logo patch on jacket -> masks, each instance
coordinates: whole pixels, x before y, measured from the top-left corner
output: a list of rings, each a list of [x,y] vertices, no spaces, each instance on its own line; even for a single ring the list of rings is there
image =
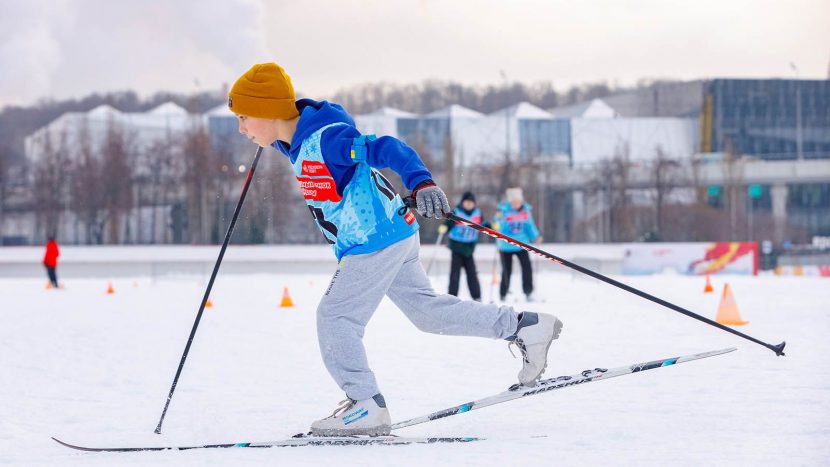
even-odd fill
[[[313,161],[303,161],[302,163],[301,174],[311,176],[321,176],[332,177],[332,176],[326,165],[324,163]]]
[[[302,195],[305,199],[316,201],[325,201],[338,202],[342,200],[342,196],[337,193],[336,184],[328,168],[324,163],[315,161],[302,161],[301,177],[296,177],[301,189]]]
[[[522,211],[509,213],[505,218],[506,222],[525,222],[529,220],[529,217],[527,211],[523,210]]]
[[[297,177],[297,181],[303,194],[303,198],[315,201],[332,201],[337,202],[344,198],[337,193],[337,188],[326,164],[314,161],[303,161],[300,177]]]
[[[301,189],[302,195],[305,199],[316,201],[325,201],[338,202],[343,199],[337,192],[334,180],[331,178],[318,178],[296,177]]]

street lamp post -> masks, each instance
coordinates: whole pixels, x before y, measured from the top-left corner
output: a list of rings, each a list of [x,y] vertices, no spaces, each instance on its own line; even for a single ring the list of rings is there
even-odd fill
[[[504,109],[505,113],[505,158],[507,163],[510,164],[510,127],[509,108],[507,105]],[[505,88],[505,96],[508,91],[509,87],[509,82],[506,74],[504,70],[500,70],[500,74],[504,82]],[[505,104],[509,103],[509,99],[505,99]]]
[[[797,155],[798,160],[803,160],[803,149],[801,118],[801,97],[800,92],[799,71],[794,62],[790,62],[790,66],[796,75],[795,89],[796,91],[796,133]]]

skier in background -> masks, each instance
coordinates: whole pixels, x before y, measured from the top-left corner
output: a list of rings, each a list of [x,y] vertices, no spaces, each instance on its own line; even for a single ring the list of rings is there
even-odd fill
[[[464,268],[468,287],[471,297],[476,301],[481,301],[481,290],[473,254],[478,240],[479,232],[459,222],[458,223],[449,219],[439,226],[439,233],[444,234],[449,233],[448,247],[451,251],[451,266],[448,293],[454,296],[458,296],[461,269]],[[462,196],[460,201],[453,212],[457,216],[467,219],[478,224],[482,224],[482,214],[480,209],[476,207],[476,201],[473,193],[467,191]]]
[[[58,289],[59,285],[56,272],[59,254],[59,248],[58,244],[53,236],[49,236],[43,261],[43,264],[46,269],[50,283],[53,288]]]
[[[450,295],[439,295],[433,290],[419,259],[418,222],[391,185],[376,169],[388,167],[400,175],[421,216],[438,218],[451,210],[445,194],[432,180],[432,175],[412,148],[396,138],[360,135],[351,116],[340,105],[308,99],[296,100],[290,77],[275,63],[256,64],[236,81],[229,93],[228,107],[238,117],[239,131],[261,147],[272,146],[289,159],[310,212],[328,243],[332,245],[339,266],[317,309],[317,330],[320,351],[327,370],[348,398],[329,416],[311,424],[311,433],[324,436],[367,435],[389,435],[392,421],[362,344],[365,326],[386,294],[418,329],[431,333],[504,339],[519,347],[524,365],[519,374],[519,383],[533,387],[545,369],[549,346],[559,335],[563,323],[550,314],[514,311],[511,307],[462,300]]]
[[[542,239],[533,219],[531,206],[524,201],[522,188],[507,188],[506,193],[507,201],[500,204],[493,223],[494,229],[508,236],[525,243],[539,243]],[[509,290],[512,271],[512,261],[514,256],[518,257],[521,266],[522,278],[522,288],[528,302],[533,302],[533,273],[528,252],[515,245],[502,240],[498,240],[502,271],[500,287],[500,298],[503,303]]]

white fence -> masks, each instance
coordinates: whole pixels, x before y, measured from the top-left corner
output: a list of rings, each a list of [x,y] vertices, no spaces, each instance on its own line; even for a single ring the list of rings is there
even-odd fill
[[[219,253],[220,245],[207,246],[110,246],[88,247],[67,246],[62,248],[58,266],[59,278],[104,278],[186,276],[209,277]],[[329,246],[323,245],[231,246],[227,249],[219,274],[333,274],[338,266]],[[592,244],[543,244],[540,248],[562,258],[604,274],[619,274],[625,250],[625,244],[596,245]],[[0,251],[0,278],[27,278],[46,277],[42,262],[44,247],[2,247]],[[425,267],[434,259],[430,272],[431,277],[447,275],[449,270],[450,253],[446,246],[422,245],[421,260]],[[482,244],[477,247],[475,254],[480,278],[485,282],[491,273],[495,256],[494,244]],[[571,273],[571,270],[552,261],[531,255],[536,271],[554,271]]]

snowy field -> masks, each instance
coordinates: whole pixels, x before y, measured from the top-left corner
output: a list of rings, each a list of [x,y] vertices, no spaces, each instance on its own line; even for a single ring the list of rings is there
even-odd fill
[[[461,445],[313,447],[130,453],[82,453],[57,445],[50,435],[77,444],[99,446],[179,445],[283,439],[306,429],[313,420],[328,415],[344,397],[322,367],[315,332],[315,307],[329,280],[325,275],[259,275],[218,277],[212,296],[213,307],[206,310],[160,436],[153,433],[205,287],[204,279],[176,278],[155,281],[139,277],[114,281],[115,295],[105,295],[105,280],[67,280],[65,290],[44,291],[45,279],[0,279],[0,465],[119,465],[581,465],[830,465],[830,279],[801,277],[713,277],[718,292],[729,281],[743,317],[751,323],[739,329],[772,344],[787,340],[786,357],[602,283],[549,272],[536,276],[537,292],[543,303],[517,304],[523,309],[556,313],[565,324],[561,339],[553,344],[547,376],[575,373],[587,368],[618,366],[733,346],[740,349],[730,354],[560,390],[401,430],[401,436],[478,436],[489,440]],[[384,301],[367,329],[365,341],[394,422],[503,391],[514,382],[521,362],[512,358],[504,341],[421,334],[390,302]],[[720,293],[704,295],[702,278],[664,275],[618,279],[713,319]],[[278,308],[284,286],[289,287],[296,308]],[[447,288],[444,276],[433,280],[439,290]],[[486,298],[489,275],[481,275]]]

